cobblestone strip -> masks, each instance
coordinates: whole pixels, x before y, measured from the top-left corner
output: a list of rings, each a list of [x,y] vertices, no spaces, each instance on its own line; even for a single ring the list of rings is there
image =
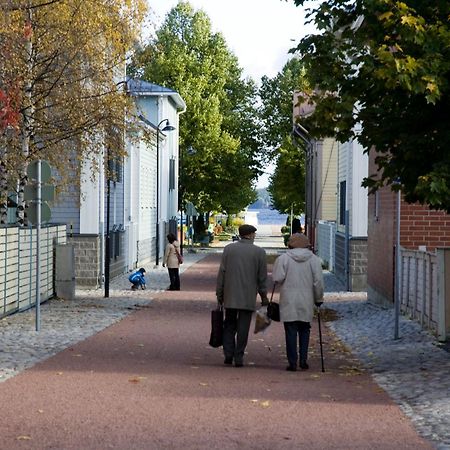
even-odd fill
[[[412,421],[419,433],[425,438],[434,443],[439,450],[450,450],[450,354],[439,347],[438,343],[428,332],[421,330],[419,324],[404,317],[400,317],[399,328],[399,339],[394,341],[394,311],[380,308],[365,302],[351,302],[327,303],[327,306],[337,311],[340,319],[334,322],[328,322],[329,326],[371,372],[375,380],[400,406],[404,412]]]

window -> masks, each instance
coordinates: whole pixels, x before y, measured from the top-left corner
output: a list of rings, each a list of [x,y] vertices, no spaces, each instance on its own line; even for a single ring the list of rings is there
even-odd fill
[[[345,225],[346,201],[346,181],[342,181],[339,185],[339,224],[341,225]]]
[[[170,159],[169,164],[169,189],[171,189],[171,190],[175,189],[175,159]]]

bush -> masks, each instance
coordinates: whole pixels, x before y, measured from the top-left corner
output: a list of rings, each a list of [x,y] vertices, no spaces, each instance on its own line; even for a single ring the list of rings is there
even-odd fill
[[[237,229],[238,228],[245,223],[244,219],[239,217],[234,217],[232,221],[232,225]]]
[[[281,233],[284,234],[286,233],[290,233],[290,226],[282,226],[281,229]]]

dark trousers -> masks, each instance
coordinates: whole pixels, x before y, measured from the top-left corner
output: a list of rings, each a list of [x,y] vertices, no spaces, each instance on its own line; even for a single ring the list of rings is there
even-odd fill
[[[299,342],[299,357],[301,363],[306,363],[308,354],[308,350],[310,333],[310,322],[294,321],[292,322],[284,322],[285,335],[287,358],[290,365],[296,367],[297,365],[297,335]]]
[[[234,358],[235,363],[242,363],[243,361],[244,353],[247,345],[249,330],[253,312],[248,310],[226,308],[225,311],[224,327],[223,342],[223,349],[225,358],[228,359]]]
[[[170,281],[170,285],[169,289],[172,290],[180,290],[180,286],[179,269],[177,268],[168,268],[168,270]]]

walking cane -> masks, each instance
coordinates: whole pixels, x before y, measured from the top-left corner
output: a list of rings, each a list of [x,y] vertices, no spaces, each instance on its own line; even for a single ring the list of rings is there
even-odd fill
[[[320,306],[318,306],[317,309],[317,314],[319,333],[320,350],[321,356],[321,366],[322,372],[325,372],[324,366],[323,347],[322,336],[321,327],[320,310]]]

